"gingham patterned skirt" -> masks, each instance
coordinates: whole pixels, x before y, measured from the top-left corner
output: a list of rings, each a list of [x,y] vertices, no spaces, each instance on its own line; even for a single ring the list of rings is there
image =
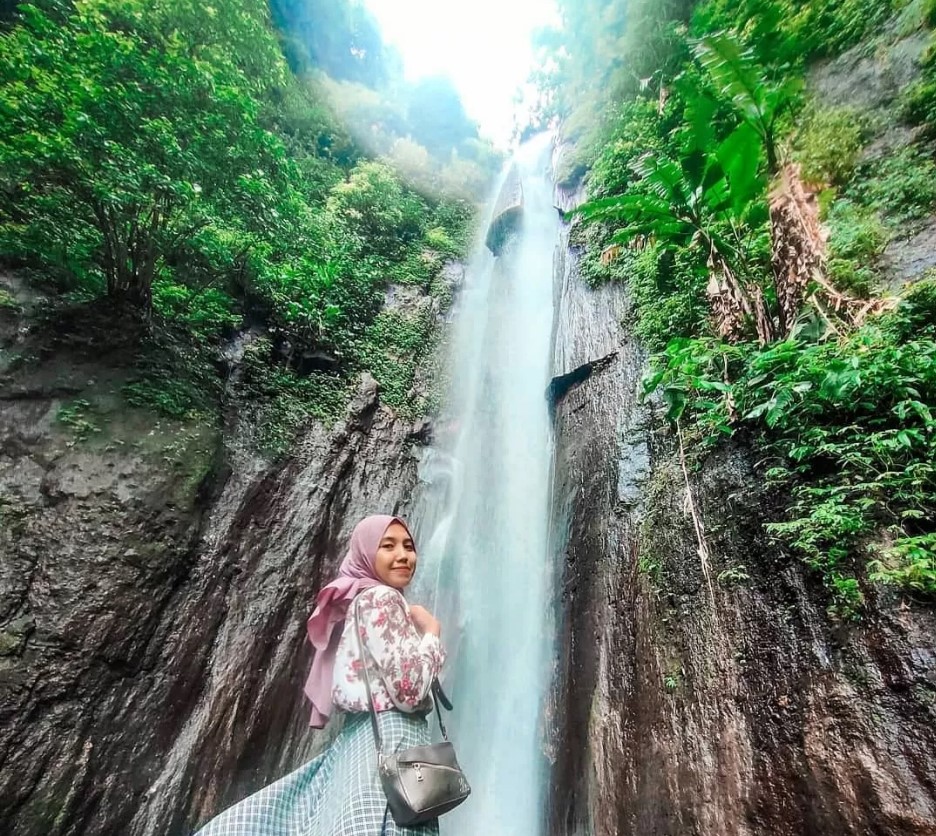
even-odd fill
[[[438,836],[438,821],[414,827],[400,827],[394,822],[379,780],[373,734],[367,714],[347,714],[343,729],[327,750],[293,772],[228,809],[199,830],[196,836]],[[385,710],[378,715],[386,752],[427,744],[431,736],[426,717]]]

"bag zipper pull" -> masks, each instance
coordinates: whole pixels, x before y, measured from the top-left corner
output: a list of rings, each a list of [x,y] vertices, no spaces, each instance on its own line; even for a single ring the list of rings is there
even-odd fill
[[[417,782],[423,782],[424,778],[421,772],[421,763],[413,763],[413,769],[415,770],[417,777]]]

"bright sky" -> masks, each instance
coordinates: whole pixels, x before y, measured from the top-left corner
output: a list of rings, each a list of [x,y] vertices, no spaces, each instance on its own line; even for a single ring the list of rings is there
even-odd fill
[[[395,45],[402,55],[407,79],[430,75],[449,75],[459,92],[468,115],[478,122],[482,133],[503,147],[507,145],[514,122],[514,95],[526,80],[532,66],[531,33],[538,27],[559,22],[552,0],[364,0],[379,21],[384,40]]]

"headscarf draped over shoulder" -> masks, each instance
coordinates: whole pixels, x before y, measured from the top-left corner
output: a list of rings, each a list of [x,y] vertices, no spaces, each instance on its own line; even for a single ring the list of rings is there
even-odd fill
[[[348,552],[341,565],[336,578],[320,590],[316,599],[316,607],[307,623],[308,637],[314,648],[314,657],[304,690],[312,705],[310,725],[319,729],[324,726],[332,710],[333,673],[337,649],[349,605],[360,592],[383,583],[376,575],[375,561],[380,542],[390,525],[396,521],[409,530],[405,522],[398,517],[387,515],[373,515],[359,522],[352,533]]]

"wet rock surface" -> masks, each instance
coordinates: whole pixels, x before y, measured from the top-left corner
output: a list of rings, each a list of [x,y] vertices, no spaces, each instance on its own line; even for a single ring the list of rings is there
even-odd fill
[[[313,423],[287,459],[272,465],[239,444],[236,422],[224,430],[192,421],[167,421],[127,407],[118,394],[126,375],[120,356],[73,344],[33,352],[21,323],[7,323],[0,405],[0,819],[11,836],[74,834],[185,834],[221,808],[296,767],[322,744],[323,736],[309,733],[301,688],[310,658],[304,638],[304,621],[321,580],[334,571],[351,528],[361,516],[380,510],[403,512],[415,477],[412,427],[381,406],[375,381],[365,377],[345,419],[329,428]]]
[[[936,268],[936,217],[927,220],[921,228],[906,237],[897,238],[888,243],[881,257],[881,265],[887,278],[888,286],[892,292],[899,292],[905,284],[918,280],[928,271]]]
[[[766,538],[762,523],[779,518],[782,499],[765,489],[752,448],[736,443],[682,469],[677,442],[655,404],[639,404],[637,394],[644,358],[620,324],[626,301],[620,288],[593,293],[577,278],[574,253],[558,272],[558,292],[564,300],[557,329],[554,374],[559,375],[616,350],[609,365],[571,388],[556,404],[555,539],[565,543],[562,581],[556,592],[560,626],[555,684],[546,709],[552,731],[545,744],[553,762],[548,816],[550,836],[781,834],[933,834],[936,829],[936,622],[932,611],[907,600],[872,600],[862,622],[842,624],[828,618],[826,594],[805,567]],[[700,559],[700,536],[708,559]]]
[[[874,46],[864,43],[857,45],[836,58],[819,63],[810,74],[810,86],[827,105],[874,109],[888,105],[918,76],[921,58],[929,45],[929,33],[917,31],[904,35],[899,31],[899,25],[895,21],[881,34],[881,42]]]
[[[518,169],[514,164],[510,170],[502,186],[496,202],[490,226],[486,234],[486,244],[493,254],[499,255],[513,232],[518,228],[522,217],[523,207],[523,188]]]

